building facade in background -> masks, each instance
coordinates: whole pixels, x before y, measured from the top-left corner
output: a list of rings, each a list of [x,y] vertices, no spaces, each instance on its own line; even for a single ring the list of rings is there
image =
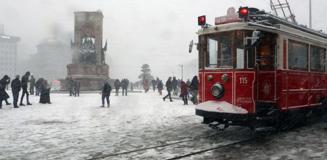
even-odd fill
[[[72,58],[71,47],[70,49],[69,43],[54,39],[49,39],[44,41],[37,45],[37,53],[30,56],[30,58],[26,61],[24,65],[24,69],[29,71],[37,78],[44,78],[50,81],[66,78],[66,65],[70,63]]]
[[[5,75],[10,75],[8,76],[13,77],[16,73],[17,75],[17,49],[18,43],[20,40],[20,38],[18,37],[6,35],[4,33],[4,29],[3,25],[0,25],[0,78],[1,78]]]

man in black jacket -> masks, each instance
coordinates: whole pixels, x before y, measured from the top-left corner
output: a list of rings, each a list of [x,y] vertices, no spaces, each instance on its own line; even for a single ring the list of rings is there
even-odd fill
[[[106,106],[105,105],[105,98],[107,102],[107,107],[110,107],[110,99],[109,101],[110,94],[112,89],[109,83],[106,81],[104,84],[103,88],[102,89],[102,107]]]
[[[29,80],[30,72],[26,72],[24,76],[22,78],[21,82],[23,91],[22,94],[20,104],[21,106],[25,106],[23,103],[23,99],[26,93],[27,106],[28,105],[32,105],[29,101],[28,85]]]
[[[172,88],[172,84],[171,77],[169,77],[166,83],[166,87],[168,94],[163,98],[164,102],[166,98],[169,97],[170,101],[172,102],[171,94]]]
[[[21,89],[21,85],[20,76],[18,75],[16,75],[16,77],[11,83],[12,92],[13,96],[13,102],[14,108],[19,108],[17,104],[18,103],[19,93]]]

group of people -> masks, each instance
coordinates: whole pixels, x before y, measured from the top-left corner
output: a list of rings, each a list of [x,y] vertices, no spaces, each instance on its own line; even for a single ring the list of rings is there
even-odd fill
[[[198,77],[196,76],[194,76],[190,82],[189,80],[186,82],[180,79],[178,82],[174,76],[173,78],[169,77],[165,84],[168,94],[163,98],[164,102],[166,98],[169,98],[172,103],[171,93],[172,91],[174,95],[177,95],[178,93],[179,88],[180,90],[180,95],[179,95],[182,99],[184,103],[184,105],[188,105],[188,99],[191,94],[191,100],[193,104],[198,104],[197,93],[198,95],[198,83],[199,85]]]
[[[127,92],[129,84],[129,80],[125,78],[120,81],[119,79],[117,79],[115,80],[114,84],[116,96],[120,95],[119,94],[119,89],[122,88],[122,94],[123,96],[127,96]]]
[[[36,90],[35,94],[38,95],[36,96],[40,95],[40,103],[51,103],[50,100],[50,90],[51,88],[46,79],[41,78],[36,81],[35,80],[33,76],[31,76],[30,72],[26,72],[22,77],[20,80],[20,75],[16,75],[14,80],[13,78],[12,82],[8,75],[5,75],[0,81],[0,110],[2,107],[2,102],[5,101],[7,106],[12,104],[7,101],[10,97],[7,92],[6,90],[7,89],[11,81],[11,87],[13,100],[13,107],[15,108],[19,108],[20,105],[21,106],[26,106],[23,102],[24,97],[26,96],[26,105],[31,105],[32,105],[29,100],[29,94],[34,95],[34,87]],[[22,90],[22,94],[20,100],[19,106],[18,105],[20,91]],[[29,90],[28,86],[30,86]]]
[[[77,80],[69,79],[68,81],[68,85],[69,95],[72,96],[76,97],[78,96],[79,98],[80,94],[80,86],[81,86],[79,81]]]

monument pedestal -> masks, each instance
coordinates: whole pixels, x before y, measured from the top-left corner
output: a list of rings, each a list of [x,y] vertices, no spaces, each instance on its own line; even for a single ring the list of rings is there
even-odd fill
[[[68,66],[67,64],[68,77],[66,78],[70,78],[75,81],[75,80],[80,82],[80,90],[83,91],[91,91],[100,90],[103,85],[103,82],[109,78],[109,67],[107,64],[99,65],[79,64],[69,64]]]

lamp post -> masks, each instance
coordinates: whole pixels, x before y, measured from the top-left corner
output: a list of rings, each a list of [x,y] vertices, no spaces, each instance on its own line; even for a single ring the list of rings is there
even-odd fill
[[[183,80],[183,68],[184,68],[183,64],[178,65],[181,67],[181,80]]]
[[[309,26],[312,30],[312,0],[309,0]]]

